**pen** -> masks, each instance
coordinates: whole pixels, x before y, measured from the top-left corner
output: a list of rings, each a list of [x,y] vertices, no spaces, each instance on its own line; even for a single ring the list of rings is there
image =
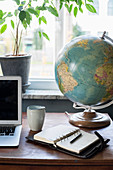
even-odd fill
[[[75,138],[70,141],[71,144],[75,142],[82,134],[80,132]]]

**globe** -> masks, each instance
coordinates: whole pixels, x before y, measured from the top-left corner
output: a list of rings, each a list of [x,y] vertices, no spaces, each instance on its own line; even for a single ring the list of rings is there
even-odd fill
[[[71,40],[70,42],[65,45],[65,46],[60,52],[56,61],[55,66],[55,78],[61,92],[70,100],[79,104],[87,105],[92,106],[101,103],[103,103],[113,98],[113,46],[111,42],[104,39],[105,38],[101,38],[94,36],[81,36]]]

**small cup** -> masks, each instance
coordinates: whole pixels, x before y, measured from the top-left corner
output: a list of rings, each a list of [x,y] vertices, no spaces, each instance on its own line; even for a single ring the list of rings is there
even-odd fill
[[[45,107],[44,106],[30,105],[32,106],[28,106],[27,109],[27,118],[30,129],[30,130],[35,131],[41,131],[44,121],[45,115]]]

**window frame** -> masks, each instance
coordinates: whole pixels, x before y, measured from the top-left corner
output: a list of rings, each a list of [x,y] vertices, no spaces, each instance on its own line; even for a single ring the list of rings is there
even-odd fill
[[[107,9],[107,15],[109,16],[113,16],[113,12],[111,12],[112,10],[113,5],[113,1],[109,0],[108,0]]]
[[[53,58],[54,56],[53,63],[54,61],[53,66],[53,70],[55,66],[55,61],[59,52],[61,49],[61,47],[63,47],[65,43],[65,39],[64,41],[65,35],[64,36],[65,28],[65,18],[64,20],[65,16],[65,9],[63,9],[59,11],[59,17],[57,18],[55,18],[56,23],[55,26],[55,31],[57,34],[57,36],[55,38],[55,44],[56,42],[55,47],[54,55]],[[51,78],[29,78],[29,82],[31,83],[29,87],[28,86],[28,90],[55,90],[59,91],[59,89],[55,79],[55,77]],[[60,40],[60,43],[57,41],[59,36]],[[60,27],[60,31],[59,29]]]
[[[29,81],[31,83],[29,87],[28,86],[28,90],[59,90],[58,86],[54,78],[43,79],[42,77],[42,79],[36,78],[30,78]]]

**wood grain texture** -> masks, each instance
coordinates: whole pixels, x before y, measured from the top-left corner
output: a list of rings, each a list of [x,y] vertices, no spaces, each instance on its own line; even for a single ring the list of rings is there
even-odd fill
[[[104,114],[96,112],[97,111],[92,110],[91,111],[87,111],[76,113],[71,116],[70,115],[70,119],[69,122],[73,125],[80,127],[95,128],[100,128],[108,126],[110,123],[110,118]]]
[[[76,157],[65,154],[58,151],[56,151],[48,147],[44,146],[40,144],[34,144],[30,142],[27,142],[26,138],[25,137],[30,133],[36,133],[30,131],[28,126],[26,113],[23,113],[22,125],[23,125],[21,137],[20,142],[20,144],[18,148],[0,148],[0,170],[4,170],[6,169],[10,170],[17,169],[15,170],[22,169],[20,170],[26,169],[24,170],[30,169],[31,166],[33,169],[37,169],[37,167],[42,170],[55,169],[57,170],[62,169],[69,170],[75,167],[79,170],[83,170],[86,168],[87,170],[92,169],[92,170],[96,169],[97,170],[99,169],[106,170],[110,168],[110,170],[113,169],[113,127],[112,123],[107,127],[99,129],[95,129],[104,137],[110,139],[109,146],[90,159],[80,159]],[[46,116],[43,128],[44,129],[60,124],[67,124],[71,126],[73,125],[69,124],[68,120],[64,113],[46,113]],[[87,131],[93,132],[95,130],[83,129]]]

